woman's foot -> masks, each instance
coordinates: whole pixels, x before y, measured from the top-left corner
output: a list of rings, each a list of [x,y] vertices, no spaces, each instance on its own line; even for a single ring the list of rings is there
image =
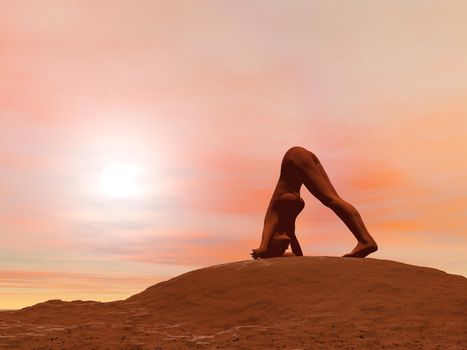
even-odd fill
[[[357,246],[349,253],[342,256],[344,257],[363,258],[372,253],[378,250],[377,243],[373,240],[369,241],[365,242],[367,243],[359,242],[358,242]]]

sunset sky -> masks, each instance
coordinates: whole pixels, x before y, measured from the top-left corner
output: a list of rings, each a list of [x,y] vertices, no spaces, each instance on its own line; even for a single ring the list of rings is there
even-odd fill
[[[437,268],[450,273],[467,275],[467,42],[467,1],[390,0],[386,1],[245,1],[40,1],[0,0],[0,309],[17,309],[50,299],[106,301],[124,299],[152,285],[191,270],[217,264],[250,259],[251,249],[259,246],[265,212],[278,178],[281,159],[287,149],[298,144],[317,154],[340,196],[357,208],[380,250],[369,257]],[[297,234],[305,255],[340,256],[351,251],[357,242],[343,222],[302,187],[301,194],[307,206],[297,219]],[[104,169],[117,161],[135,168],[137,189],[122,199],[106,195],[100,183]]]

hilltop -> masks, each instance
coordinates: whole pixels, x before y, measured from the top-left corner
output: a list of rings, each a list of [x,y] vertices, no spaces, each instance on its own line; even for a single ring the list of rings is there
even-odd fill
[[[111,302],[79,301],[68,302],[52,300],[16,311],[0,312],[0,348],[29,349],[37,348],[62,349],[285,349],[459,349],[466,343],[467,325],[467,281],[465,277],[446,273],[432,268],[415,266],[387,260],[305,256],[241,261],[212,266],[188,272],[150,287],[128,299]]]

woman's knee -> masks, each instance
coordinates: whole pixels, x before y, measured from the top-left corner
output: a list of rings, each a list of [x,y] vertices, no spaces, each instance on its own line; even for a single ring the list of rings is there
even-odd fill
[[[346,202],[341,198],[337,196],[326,196],[320,199],[323,205],[332,209],[340,208],[344,207],[344,206]]]
[[[358,211],[352,205],[341,198],[337,196],[337,198],[330,199],[326,204],[322,203],[325,205],[335,212],[338,213],[345,213],[346,216],[358,217],[359,215]]]

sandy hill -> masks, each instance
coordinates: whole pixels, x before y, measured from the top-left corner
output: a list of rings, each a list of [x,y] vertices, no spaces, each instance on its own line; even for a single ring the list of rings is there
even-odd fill
[[[282,257],[270,259],[241,261],[194,270],[153,286],[125,300],[106,303],[87,301],[64,302],[59,300],[52,300],[16,311],[0,312],[0,349],[152,349],[424,349],[467,349],[467,278],[430,268],[414,266],[388,260],[329,257]]]

